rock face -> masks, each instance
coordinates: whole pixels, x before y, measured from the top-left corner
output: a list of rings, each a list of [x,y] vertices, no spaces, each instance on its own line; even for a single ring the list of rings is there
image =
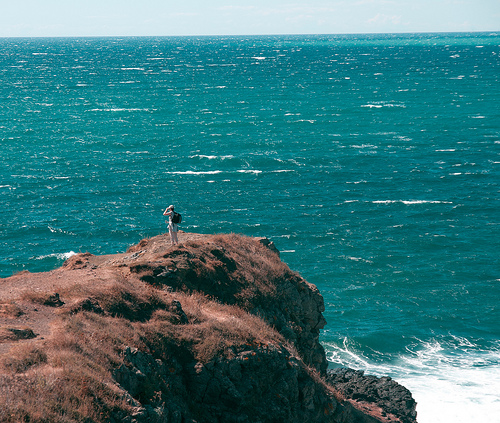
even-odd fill
[[[324,374],[327,368],[327,363],[324,350],[319,341],[319,333],[326,323],[322,313],[324,309],[323,299],[316,287],[306,281],[281,262],[274,244],[257,239],[266,249],[255,243],[247,245],[245,250],[234,248],[221,244],[195,244],[196,252],[180,247],[164,254],[161,261],[140,260],[129,268],[143,281],[157,287],[165,287],[186,292],[200,291],[225,304],[237,305],[249,313],[257,315],[271,325],[296,347],[305,363],[312,366]],[[134,246],[128,251],[138,253],[148,245],[144,243],[141,247]]]
[[[389,379],[382,384],[357,372],[328,372],[325,354],[319,340],[319,331],[325,326],[323,300],[318,290],[281,262],[278,251],[269,240],[227,235],[204,235],[180,233],[180,245],[171,248],[166,234],[143,240],[123,254],[96,256],[86,253],[73,256],[61,268],[47,273],[33,274],[26,272],[0,281],[0,327],[5,335],[0,338],[0,421],[55,421],[206,423],[327,422],[331,423],[416,422],[411,394]],[[21,329],[30,336],[10,336]]]
[[[321,422],[335,421],[334,414],[342,415],[342,409],[323,387],[315,382],[301,362],[285,348],[263,346],[236,352],[233,357],[218,357],[206,363],[193,361],[183,363],[173,357],[169,360],[155,360],[152,356],[135,349],[127,349],[125,353],[125,363],[114,372],[115,379],[134,399],[138,399],[136,413],[131,421],[144,422],[154,421],[181,422],[185,421],[214,422]],[[161,407],[143,406],[147,402],[147,398],[143,398],[152,385],[168,387]]]
[[[375,404],[380,407],[384,415],[388,416],[392,415],[394,419],[398,419],[403,423],[412,423],[416,421],[416,403],[412,396],[410,391],[393,380],[389,377],[384,377],[380,378],[373,376],[364,375],[363,371],[355,370],[347,368],[339,368],[337,369],[328,371],[327,382],[338,389],[345,397],[353,400],[361,404]]]

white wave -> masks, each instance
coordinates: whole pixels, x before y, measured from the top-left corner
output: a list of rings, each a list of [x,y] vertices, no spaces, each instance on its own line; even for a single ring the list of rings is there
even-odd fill
[[[352,148],[364,149],[365,148],[376,148],[374,149],[378,148],[377,146],[370,144],[364,144],[360,145],[352,145]]]
[[[239,170],[236,172],[241,173],[248,173],[259,174],[263,172],[259,170],[255,170],[252,169],[248,170]]]
[[[367,105],[363,105],[360,107],[369,108],[382,108],[383,106],[384,105],[372,104],[365,104]]]
[[[366,259],[365,259],[361,257],[349,256],[344,255],[339,257],[341,257],[341,258],[352,261],[357,261],[367,263],[373,263],[373,261]]]
[[[393,107],[397,107],[406,108],[406,105],[397,103],[385,103],[381,102],[383,103],[370,103],[363,105],[361,105],[361,107],[368,108],[374,108]]]
[[[330,343],[325,345],[330,362],[360,370],[364,370],[366,374],[372,374],[378,376],[389,376],[410,390],[417,403],[417,419],[419,423],[450,423],[493,422],[493,416],[500,416],[500,365],[500,345],[489,350],[484,350],[466,338],[451,336],[447,339],[425,341],[418,340],[411,346],[407,348],[407,353],[390,360],[370,359],[360,352],[361,348],[346,338],[341,345]]]
[[[177,174],[196,175],[208,175],[219,174],[223,172],[219,170],[214,170],[216,171],[176,171],[168,172],[166,173],[173,174]]]
[[[70,252],[60,253],[56,253],[45,255],[40,256],[35,258],[36,260],[40,260],[48,258],[55,258],[59,260],[66,260],[73,256],[74,255],[78,254],[73,251],[68,251]]]
[[[472,421],[491,421],[492,416],[500,416],[500,399],[497,394],[500,390],[500,368],[498,364],[500,357],[500,351],[478,351],[473,344],[468,341],[457,346],[450,356],[449,346],[440,342],[423,343],[423,349],[409,356],[402,358],[402,362],[411,367],[412,373],[402,378],[401,383],[411,390],[418,404],[417,409],[419,423],[441,422],[446,423],[468,423]]]
[[[144,68],[136,67],[129,67],[127,68],[121,68],[122,71],[135,70],[139,71],[143,71],[145,70]]]
[[[146,151],[148,150],[144,151],[126,151],[125,154],[130,155],[135,155],[150,154],[150,151]]]
[[[401,203],[406,205],[423,204],[454,204],[451,202],[446,201],[430,200],[375,200],[371,203],[378,204],[386,204]]]
[[[217,156],[201,155],[194,155],[196,156],[191,156],[191,158],[197,157],[202,158],[206,158],[212,160],[212,159],[216,159],[219,157]]]
[[[53,233],[60,233],[70,235],[76,235],[75,233],[58,228],[53,228],[52,226],[48,225],[48,229]]]
[[[216,156],[218,155],[208,155],[196,154],[198,155],[193,155],[189,157],[192,158],[202,158],[212,160],[216,159],[220,159],[222,160],[234,158],[234,156],[232,155]]]
[[[94,108],[96,109],[92,109],[89,111],[96,112],[120,112],[127,111],[125,112],[145,111],[150,111],[150,109],[134,108],[108,108],[102,109]]]

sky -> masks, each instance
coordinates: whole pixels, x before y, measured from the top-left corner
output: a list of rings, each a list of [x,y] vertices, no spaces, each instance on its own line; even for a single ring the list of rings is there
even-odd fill
[[[500,0],[250,0],[24,0],[0,0],[0,37],[109,36],[247,35],[292,34],[396,33],[417,32],[453,32],[500,31]]]

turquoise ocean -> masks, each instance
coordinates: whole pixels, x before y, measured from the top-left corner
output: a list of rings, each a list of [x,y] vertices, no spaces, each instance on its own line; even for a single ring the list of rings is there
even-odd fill
[[[22,270],[36,272],[53,270],[78,251],[99,254],[122,252],[144,238],[166,232],[162,210],[171,203],[183,216],[182,230],[203,233],[232,233],[267,237],[275,242],[285,263],[319,288],[325,299],[327,325],[320,336],[332,368],[345,365],[377,375],[388,375],[413,391],[420,423],[500,422],[500,192],[500,33],[439,34],[223,37],[0,39],[0,278]]]

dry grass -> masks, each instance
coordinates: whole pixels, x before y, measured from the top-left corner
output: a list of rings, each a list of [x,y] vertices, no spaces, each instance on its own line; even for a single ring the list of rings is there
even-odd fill
[[[11,301],[11,302],[4,303],[0,303],[0,318],[14,319],[20,317],[23,313],[21,309],[15,302]]]
[[[139,274],[117,271],[112,280],[96,277],[84,283],[62,285],[58,292],[65,305],[56,309],[46,307],[53,315],[50,335],[43,340],[24,340],[0,359],[0,422],[108,422],[111,415],[130,412],[130,405],[112,377],[114,370],[125,364],[124,349],[130,346],[167,361],[173,356],[188,363],[195,361],[206,363],[217,357],[230,357],[241,351],[268,345],[279,347],[287,344],[283,337],[261,319],[245,311],[245,303],[250,308],[258,296],[276,297],[278,280],[291,272],[280,260],[265,247],[251,239],[234,235],[217,235],[204,242],[196,240],[186,242],[176,248],[161,253],[162,263],[179,256],[185,257],[189,265],[201,264],[190,269],[198,274],[193,278],[201,289],[176,289],[161,286],[155,287],[142,281]],[[13,302],[0,304],[0,317],[15,319],[22,315],[22,310]],[[50,293],[33,290],[22,295],[21,300],[40,305],[45,304]],[[145,240],[129,252],[139,251],[155,241]],[[10,336],[6,328],[0,335]],[[243,306],[231,305],[231,301]]]
[[[24,301],[28,301],[37,304],[43,305],[44,303],[48,298],[51,294],[49,294],[45,292],[35,291],[30,291],[32,292],[27,292],[22,295],[21,300]]]
[[[209,299],[205,296],[198,293],[187,295],[178,293],[175,298],[181,303],[190,323],[186,325],[165,324],[161,314],[157,312],[150,324],[149,330],[155,330],[158,335],[168,333],[170,337],[190,345],[190,351],[195,359],[205,363],[217,356],[224,356],[240,349],[268,343],[280,344],[284,342],[283,338],[262,320],[258,317],[247,313],[237,306],[225,305]]]
[[[0,361],[4,374],[10,374],[9,382],[1,388],[3,394],[0,400],[0,421],[32,421],[77,422],[84,421],[107,422],[110,414],[119,410],[125,411],[130,407],[116,389],[111,375],[123,362],[123,347],[130,345],[146,351],[154,352],[154,357],[166,358],[174,354],[190,361],[208,362],[218,356],[230,356],[239,350],[272,342],[277,345],[283,341],[282,337],[257,317],[247,313],[239,307],[221,304],[200,293],[172,293],[151,288],[144,284],[138,286],[123,280],[102,291],[92,290],[92,296],[105,312],[100,314],[68,307],[58,311],[60,319],[53,330],[53,335],[42,343],[19,345]],[[71,291],[65,292],[65,299],[71,302]],[[179,319],[179,313],[184,313],[186,320]],[[31,398],[36,387],[36,401]],[[181,304],[179,309],[171,304]]]
[[[0,365],[5,369],[15,373],[23,373],[33,367],[47,362],[47,356],[42,347],[30,344],[21,344],[11,350],[11,354],[5,357],[1,360]]]
[[[279,291],[278,285],[283,279],[293,274],[286,264],[282,263],[277,254],[270,253],[269,249],[252,238],[231,234],[211,236],[207,242],[200,242],[196,240],[186,242],[174,250],[169,251],[163,258],[176,263],[179,277],[175,280],[175,275],[166,282],[176,290],[183,290],[187,292],[201,291],[227,304],[236,304],[248,310],[252,308],[255,302],[260,301],[264,298],[275,298]],[[155,278],[151,274],[143,276],[143,280],[159,287],[164,282],[159,278]]]
[[[128,409],[128,407],[116,392],[85,369],[77,368],[77,373],[73,369],[55,370],[43,369],[14,377],[8,377],[0,376],[0,421],[9,422],[108,422],[112,411],[118,408]]]

